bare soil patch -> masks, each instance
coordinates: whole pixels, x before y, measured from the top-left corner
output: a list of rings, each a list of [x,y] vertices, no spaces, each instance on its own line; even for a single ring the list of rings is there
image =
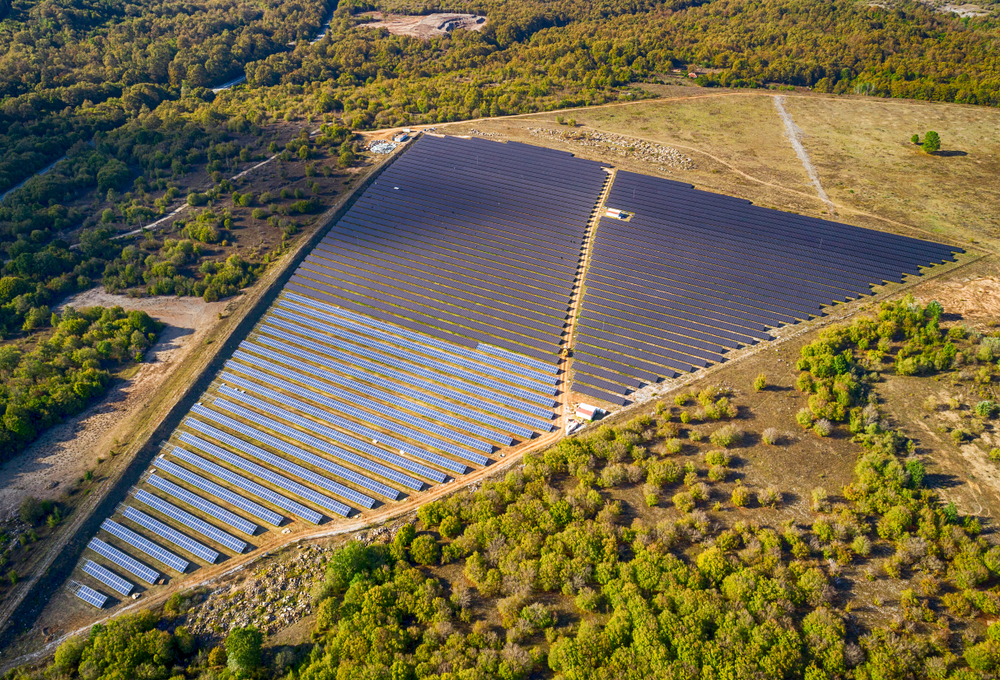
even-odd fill
[[[486,24],[486,17],[472,14],[438,13],[422,16],[413,16],[385,14],[374,11],[371,15],[373,22],[362,24],[363,27],[380,29],[384,28],[394,35],[405,35],[425,39],[446,34],[458,29],[477,31],[481,30]]]
[[[46,499],[56,499],[64,495],[69,487],[89,469],[94,468],[98,457],[107,457],[114,446],[118,425],[127,421],[149,401],[170,374],[190,353],[203,345],[203,338],[219,320],[218,316],[231,301],[208,303],[199,298],[158,297],[136,298],[105,293],[100,287],[72,296],[62,304],[80,308],[99,306],[120,306],[127,310],[142,310],[166,324],[159,341],[147,354],[145,361],[131,377],[117,380],[104,398],[83,412],[48,430],[23,453],[0,467],[0,521],[13,517],[23,499],[30,496]]]

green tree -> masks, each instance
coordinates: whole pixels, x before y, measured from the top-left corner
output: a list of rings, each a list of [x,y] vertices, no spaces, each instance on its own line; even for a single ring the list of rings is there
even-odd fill
[[[917,134],[913,134],[910,140],[912,144],[917,145],[920,143],[919,140],[919,135]]]
[[[228,668],[238,675],[248,675],[260,667],[261,663],[263,636],[254,626],[246,627],[235,627],[229,633],[225,641],[225,646]]]
[[[422,534],[414,539],[410,547],[410,555],[414,562],[423,565],[437,565],[440,559],[440,547],[432,535],[428,534]]]
[[[930,131],[926,133],[922,147],[923,151],[929,154],[933,154],[940,150],[941,144],[940,138],[937,132]]]

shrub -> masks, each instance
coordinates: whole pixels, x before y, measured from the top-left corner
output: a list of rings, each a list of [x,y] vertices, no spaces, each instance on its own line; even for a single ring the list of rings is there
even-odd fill
[[[261,650],[264,636],[253,626],[246,627],[234,627],[229,633],[225,641],[225,651],[227,659],[227,667],[235,673],[242,674],[248,674],[261,666]]]
[[[27,497],[22,502],[19,509],[19,515],[21,520],[32,527],[42,520],[42,518],[52,512],[53,504],[51,501],[45,501],[32,497]]]
[[[991,400],[984,400],[977,403],[974,409],[977,415],[983,418],[994,418],[1000,411],[1000,405]]]
[[[996,461],[1000,461],[1000,448],[994,448],[989,451],[988,455],[991,460]]]
[[[766,389],[767,385],[767,381],[765,373],[759,373],[756,377],[753,383],[753,387],[756,392],[760,392]]]
[[[712,444],[720,447],[727,448],[741,442],[744,433],[734,425],[730,424],[722,427],[712,432],[710,436],[710,440]]]
[[[965,442],[971,439],[970,433],[965,430],[960,428],[957,428],[951,432],[951,436],[953,440],[956,444],[960,444]]]
[[[823,437],[829,436],[833,431],[833,424],[827,418],[822,418],[817,420],[813,427],[813,430],[818,436]]]
[[[441,521],[439,529],[442,536],[449,539],[456,537],[462,530],[462,524],[460,519],[454,515],[449,515]]]
[[[763,442],[768,445],[777,445],[781,438],[780,432],[775,428],[771,427],[765,429],[762,433],[761,437]]]
[[[782,495],[780,491],[775,486],[769,486],[758,493],[758,501],[762,506],[775,507],[781,503]]]
[[[705,463],[711,466],[728,466],[731,461],[731,457],[728,452],[720,450],[707,451],[705,455]]]
[[[796,419],[797,423],[804,429],[809,429],[813,426],[814,416],[812,412],[809,408],[802,408],[797,412]]]
[[[682,448],[682,443],[680,439],[674,438],[669,438],[664,443],[664,450],[668,453],[672,454],[676,454],[680,452]]]
[[[410,555],[414,562],[425,566],[438,564],[440,557],[440,548],[437,542],[431,534],[422,534],[414,539],[410,546]]]
[[[690,492],[679,492],[672,497],[672,501],[676,508],[682,512],[689,513],[695,509],[695,502]]]
[[[734,506],[740,507],[744,507],[750,504],[752,497],[750,490],[745,487],[742,483],[738,481],[731,495],[731,500]]]
[[[865,557],[869,556],[871,552],[871,542],[866,535],[858,535],[853,540],[851,544],[851,550],[860,556]]]
[[[710,480],[714,482],[722,482],[728,477],[729,469],[722,465],[711,465],[707,475]]]
[[[812,510],[816,512],[825,512],[829,510],[829,506],[828,495],[825,489],[821,487],[816,487],[811,491],[812,501]]]

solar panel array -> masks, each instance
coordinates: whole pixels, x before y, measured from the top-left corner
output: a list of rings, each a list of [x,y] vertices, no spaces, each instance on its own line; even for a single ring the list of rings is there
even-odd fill
[[[134,589],[134,585],[122,578],[110,570],[89,559],[84,566],[83,571],[118,592],[125,596],[130,595]]]
[[[246,542],[236,538],[170,503],[139,488],[134,495],[137,500],[168,517],[174,519],[185,526],[205,536],[237,553],[242,553],[246,547]]]
[[[288,288],[346,309],[469,348],[485,343],[542,361],[548,374],[559,353],[586,228],[608,176],[599,163],[573,157],[570,153],[517,144],[424,135],[371,185],[300,267]]]
[[[159,573],[143,564],[121,551],[98,538],[93,538],[88,544],[88,548],[138,577],[150,585],[154,584],[159,577]]]
[[[181,558],[132,530],[125,527],[113,520],[107,519],[102,523],[101,528],[110,534],[180,573],[184,573],[189,565],[188,561]]]
[[[769,329],[823,314],[823,306],[869,294],[873,285],[902,280],[904,274],[919,274],[921,267],[952,260],[959,248],[754,206],[744,200],[696,190],[687,184],[619,171],[605,204],[632,214],[628,222],[604,216],[596,230],[574,350],[575,391],[620,405],[629,389],[721,361],[730,350],[771,338]]]
[[[80,599],[98,608],[103,608],[109,597],[85,585],[79,585],[73,592]]]

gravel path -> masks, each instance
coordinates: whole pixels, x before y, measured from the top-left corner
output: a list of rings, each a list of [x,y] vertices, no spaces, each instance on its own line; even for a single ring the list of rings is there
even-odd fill
[[[820,182],[818,173],[802,143],[803,131],[794,122],[791,116],[784,107],[784,96],[773,96],[774,106],[784,123],[787,136],[797,156],[802,163],[821,200],[826,204],[831,215],[836,214],[834,205],[825,192]]]

